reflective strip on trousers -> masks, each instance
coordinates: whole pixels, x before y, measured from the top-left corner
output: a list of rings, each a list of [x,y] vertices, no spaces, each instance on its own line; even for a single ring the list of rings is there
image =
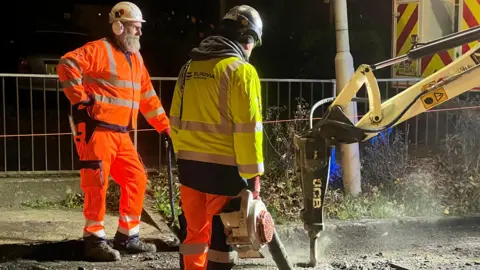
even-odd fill
[[[137,221],[139,222],[141,218],[140,216],[134,216],[127,215],[123,216],[121,216],[120,215],[119,220],[125,222],[129,223],[127,222]]]
[[[185,255],[190,255],[203,254],[207,252],[208,250],[208,244],[206,243],[191,243],[189,244],[180,244],[179,249],[179,253]]]
[[[93,235],[97,237],[102,238],[106,236],[104,229],[104,221],[86,220],[86,222],[84,228],[83,236],[86,237]],[[95,230],[95,228],[100,228],[99,230]]]
[[[120,216],[119,219],[120,223],[117,230],[121,233],[125,235],[130,236],[134,235],[139,234],[140,228],[140,216],[131,216],[127,215],[125,216]],[[136,225],[129,229],[122,226],[121,225],[122,222],[127,223],[127,224],[132,222]],[[129,227],[131,226],[126,225]]]
[[[264,171],[264,163],[254,164],[237,164],[235,157],[215,154],[203,153],[183,150],[179,150],[177,154],[177,158],[182,159],[193,160],[197,161],[210,162],[218,164],[233,166],[237,166],[240,171],[247,174],[254,174],[260,171]]]
[[[123,234],[128,236],[132,236],[138,234],[139,234],[140,229],[140,225],[137,225],[131,228],[132,229],[127,229],[119,225],[117,231]]]
[[[220,263],[233,263],[237,257],[237,253],[236,251],[226,252],[219,251],[211,249],[208,250],[207,260],[210,261]]]
[[[103,96],[96,94],[94,94],[94,96],[95,100],[101,102],[116,105],[131,108],[137,109],[139,108],[139,104],[138,102],[134,102],[130,100],[120,99],[122,98],[110,97]]]

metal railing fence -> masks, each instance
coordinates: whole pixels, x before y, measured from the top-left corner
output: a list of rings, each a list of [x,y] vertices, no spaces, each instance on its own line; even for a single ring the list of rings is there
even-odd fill
[[[59,84],[58,77],[54,75],[0,74],[2,91],[1,119],[0,172],[7,174],[46,172],[56,173],[78,171],[78,159],[68,121],[68,115],[71,111],[71,107]],[[261,79],[262,87],[262,95],[266,132],[269,132],[269,125],[273,125],[268,112],[276,108],[283,108],[274,119],[288,123],[294,120],[308,122],[304,113],[299,114],[297,105],[301,98],[308,109],[317,101],[335,95],[336,80],[281,79]],[[401,124],[398,128],[404,131],[409,130],[405,137],[414,147],[435,145],[451,131],[452,127],[448,117],[449,111],[437,111],[432,113],[425,113]],[[156,169],[163,165],[165,152],[163,148],[162,137],[139,115],[138,132],[130,133],[147,168]],[[169,111],[171,99],[176,77],[152,77],[153,84],[166,110]],[[387,99],[402,91],[402,84],[413,84],[420,79],[378,79],[383,99]],[[362,116],[368,109],[365,104],[357,103],[358,114]],[[266,160],[272,155],[271,145],[265,143]],[[359,93],[358,97],[366,97],[366,92],[363,88]],[[318,109],[314,116],[321,116],[323,109]],[[439,108],[450,106],[448,101]]]

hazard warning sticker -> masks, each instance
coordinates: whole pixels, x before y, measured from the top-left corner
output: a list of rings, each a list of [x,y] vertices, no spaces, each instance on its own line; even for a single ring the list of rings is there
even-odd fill
[[[440,88],[436,90],[428,93],[422,96],[421,99],[423,105],[427,110],[439,104],[448,100],[448,97],[445,90],[442,88]]]

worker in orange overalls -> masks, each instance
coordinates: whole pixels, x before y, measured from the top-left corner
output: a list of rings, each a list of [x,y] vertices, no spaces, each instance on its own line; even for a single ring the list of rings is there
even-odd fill
[[[74,140],[80,161],[81,185],[85,195],[83,212],[86,220],[83,233],[87,256],[100,261],[120,260],[120,250],[128,253],[155,252],[156,246],[139,240],[139,227],[147,181],[146,170],[129,136],[129,130],[136,127],[139,110],[153,127],[159,132],[169,134],[169,120],[155,91],[139,50],[142,24],[144,21],[140,9],[131,2],[120,2],[113,7],[110,13],[109,21],[112,25],[112,34],[108,37],[90,42],[64,55],[57,66],[59,79],[65,94],[73,106],[74,132]],[[104,218],[106,210],[106,197],[109,175],[120,185],[121,192],[118,227],[113,246],[106,240],[104,228]]]
[[[263,173],[263,143],[261,93],[260,81],[254,66],[249,63],[249,58],[254,48],[262,44],[262,21],[257,11],[250,6],[243,5],[232,8],[223,18],[219,34],[204,39],[189,55],[191,59],[182,69],[175,89],[170,112],[172,131],[172,140],[176,154],[179,175],[181,203],[183,214],[178,217],[182,232],[180,251],[180,265],[182,269],[232,269],[237,254],[227,243],[224,227],[219,215],[233,197],[239,194],[243,189],[248,188],[252,191],[254,199],[259,198],[260,186],[259,178]]]

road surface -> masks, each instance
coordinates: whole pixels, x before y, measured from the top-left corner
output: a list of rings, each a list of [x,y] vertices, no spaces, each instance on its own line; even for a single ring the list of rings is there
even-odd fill
[[[445,228],[444,226],[435,228],[427,227],[407,229],[398,227],[379,227],[373,230],[343,228],[327,231],[320,239],[319,244],[322,248],[319,255],[320,262],[315,268],[301,267],[308,261],[309,253],[306,238],[301,229],[296,229],[297,233],[293,233],[281,236],[293,262],[297,269],[452,269],[480,269],[480,224],[468,224]],[[0,269],[159,269],[178,269],[178,256],[176,251],[164,251],[151,254],[132,256],[123,256],[122,261],[111,263],[94,263],[82,261],[81,248],[81,243],[74,239],[56,243],[40,244],[30,250],[30,259],[8,260],[8,256],[12,259],[17,252],[25,252],[25,247],[19,248],[12,239],[8,240],[7,234],[14,235],[18,238],[20,234],[31,234],[31,230],[39,234],[39,230],[49,230],[53,233],[59,234],[74,229],[64,224],[60,226],[61,217],[43,226],[32,221],[27,226],[24,220],[32,217],[27,214],[16,216],[19,221],[12,226],[12,220],[7,213],[0,217],[0,244],[4,238],[0,248],[0,258],[5,258],[0,264]],[[266,250],[267,258],[263,259],[240,261],[234,269],[277,269]],[[68,215],[64,215],[63,219],[71,219]],[[43,211],[43,215],[52,219]],[[155,234],[151,230],[149,236]],[[112,216],[111,221],[115,220]]]

